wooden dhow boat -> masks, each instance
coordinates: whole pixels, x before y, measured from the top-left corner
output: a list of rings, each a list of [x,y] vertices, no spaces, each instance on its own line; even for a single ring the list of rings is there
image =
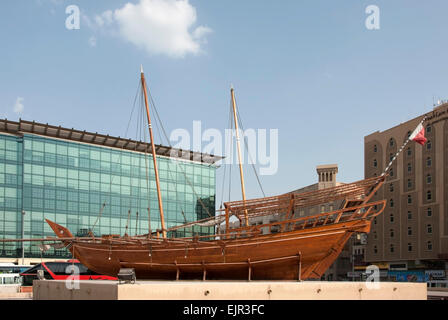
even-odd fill
[[[46,219],[57,237],[48,241],[61,241],[74,257],[91,270],[111,276],[117,276],[121,268],[134,268],[138,279],[174,279],[279,280],[294,280],[320,278],[336,259],[351,236],[356,233],[368,233],[373,219],[384,211],[386,201],[368,202],[384,182],[384,176],[369,179],[325,189],[303,193],[289,193],[278,196],[247,200],[245,196],[244,181],[239,140],[237,115],[233,88],[231,89],[241,177],[242,201],[227,202],[215,217],[185,224],[167,229],[165,225],[161,192],[148,101],[146,81],[142,69],[141,80],[147,114],[154,166],[160,215],[161,229],[154,233],[150,230],[146,235],[132,236],[104,235],[100,237],[74,237],[70,230]],[[173,231],[194,226],[220,226],[213,235],[189,237],[167,237]],[[340,202],[340,207],[334,211],[303,217],[296,217],[301,209],[316,207],[329,202]],[[263,224],[251,225],[251,220],[264,216],[279,216],[278,221]],[[233,229],[229,220],[237,218],[239,226]]]
[[[371,197],[382,184],[385,178],[374,178],[308,193],[291,194],[252,200],[225,203],[224,215],[172,228],[165,231],[172,231],[198,224],[203,225],[225,221],[229,226],[229,217],[235,216],[243,221],[245,216],[249,218],[275,214],[283,214],[285,218],[277,222],[231,229],[226,227],[225,232],[212,235],[183,238],[154,237],[150,234],[139,236],[111,236],[75,238],[68,229],[51,221],[47,220],[52,229],[77,260],[90,269],[102,274],[116,276],[121,268],[134,268],[138,279],[178,279],[277,280],[319,279],[336,259],[351,236],[356,233],[368,233],[373,219],[384,210],[386,200],[367,203]],[[343,208],[332,212],[297,218],[293,218],[295,211],[303,207],[341,199],[345,202]],[[262,234],[263,229],[271,230],[279,227],[279,232]]]

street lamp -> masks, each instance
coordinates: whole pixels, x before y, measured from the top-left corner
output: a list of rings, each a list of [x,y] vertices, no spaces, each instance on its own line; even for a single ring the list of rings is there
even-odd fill
[[[24,262],[24,253],[25,249],[24,246],[24,240],[23,242],[24,236],[24,224],[25,216],[25,212],[26,211],[22,210],[22,265],[26,264]]]

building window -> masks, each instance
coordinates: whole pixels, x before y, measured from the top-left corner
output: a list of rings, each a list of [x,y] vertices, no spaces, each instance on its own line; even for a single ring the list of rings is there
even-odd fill
[[[408,227],[408,236],[412,236],[412,227]]]
[[[427,182],[427,184],[431,184],[432,182],[432,178],[431,174],[427,174],[426,180]]]
[[[428,234],[432,234],[432,225],[431,224],[427,224],[427,232]]]
[[[408,179],[407,182],[408,189],[412,188],[412,183],[411,179]]]
[[[393,168],[391,168],[390,171],[390,176],[393,177],[394,175]]]
[[[410,156],[412,155],[412,151],[410,147],[408,147],[407,151],[407,155]]]
[[[376,154],[377,151],[377,145],[375,144],[373,149]]]
[[[394,187],[392,182],[389,186],[390,193],[391,192],[395,191],[394,190]]]
[[[407,134],[407,138],[408,140],[412,132],[410,131],[409,130]]]
[[[432,163],[432,161],[431,157],[427,157],[426,162],[427,167],[431,167]]]
[[[374,221],[374,225],[378,224],[377,223],[377,218],[375,216]]]
[[[412,167],[411,163],[408,163],[407,165],[407,169],[408,173],[412,172]]]
[[[373,249],[375,255],[376,254],[378,253],[378,249],[376,245],[375,245]]]
[[[430,190],[428,190],[427,193],[427,200],[432,200],[432,194]]]
[[[394,154],[390,153],[390,159],[388,160],[392,161],[394,157]]]
[[[412,248],[413,250],[412,245],[411,243],[408,243],[408,252],[412,252]]]
[[[394,206],[394,200],[392,199],[391,198],[389,204],[392,209]]]
[[[393,223],[394,221],[394,216],[391,212],[390,217],[390,223]]]
[[[432,129],[432,128],[429,124],[426,128],[426,132],[428,133],[431,133]]]
[[[390,253],[394,253],[394,245],[392,244],[390,244]]]
[[[433,246],[432,245],[432,241],[427,241],[427,250],[432,251]]]
[[[408,204],[412,204],[412,197],[413,196],[409,195],[407,197],[407,202]]]
[[[394,145],[394,141],[392,137],[389,141],[390,148],[391,147],[395,146]]]
[[[325,205],[322,205],[321,208],[321,213],[324,213],[325,211]]]
[[[373,237],[376,241],[377,237],[377,233],[375,230],[373,233]]]
[[[390,229],[390,238],[393,238],[394,236],[394,229]]]
[[[373,167],[375,167],[376,169],[377,165],[377,161],[375,158],[373,161]]]
[[[432,144],[430,140],[428,140],[426,144],[426,148],[427,150],[431,150],[432,146]]]
[[[412,220],[412,212],[410,211],[408,211],[408,220]]]
[[[431,208],[427,208],[427,217],[431,217],[432,215],[432,209]]]

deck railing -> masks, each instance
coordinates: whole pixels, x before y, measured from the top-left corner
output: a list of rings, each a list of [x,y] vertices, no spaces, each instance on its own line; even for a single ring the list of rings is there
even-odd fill
[[[268,228],[270,234],[271,233],[312,228],[332,224],[360,219],[366,219],[370,220],[383,212],[386,204],[386,199],[366,204],[341,209],[326,213],[275,222],[253,226],[236,228],[228,230],[228,234],[222,234],[221,236],[233,238],[246,237],[250,234],[261,234],[262,229]]]
[[[229,228],[227,233],[219,233],[212,235],[205,235],[192,237],[176,238],[177,240],[186,241],[196,241],[219,240],[227,239],[246,238],[261,235],[263,229],[268,229],[269,233],[281,232],[294,230],[307,229],[315,227],[333,224],[360,219],[366,219],[371,220],[375,217],[383,212],[386,204],[386,199],[378,201],[337,210],[325,213],[309,216],[290,219],[264,224],[256,225],[245,227]]]

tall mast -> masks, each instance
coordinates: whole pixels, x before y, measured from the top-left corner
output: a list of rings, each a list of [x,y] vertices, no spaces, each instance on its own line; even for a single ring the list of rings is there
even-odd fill
[[[246,202],[245,187],[243,170],[242,163],[241,149],[240,142],[239,130],[237,114],[236,109],[236,105],[234,91],[233,85],[231,88],[231,93],[233,109],[235,126],[236,132],[236,137],[238,153],[239,163],[240,172],[241,184],[243,202],[244,206]],[[248,218],[248,214],[247,210],[244,211],[245,215],[245,223],[247,227],[249,224]]]
[[[150,114],[148,103],[147,88],[143,70],[143,67],[141,67],[141,76],[142,88],[144,93],[147,115],[151,146],[154,165],[155,174],[157,190],[158,199],[160,215],[162,231],[163,238],[166,238],[166,230],[164,216],[162,200],[160,186],[159,176],[156,157],[155,148],[152,129]]]

